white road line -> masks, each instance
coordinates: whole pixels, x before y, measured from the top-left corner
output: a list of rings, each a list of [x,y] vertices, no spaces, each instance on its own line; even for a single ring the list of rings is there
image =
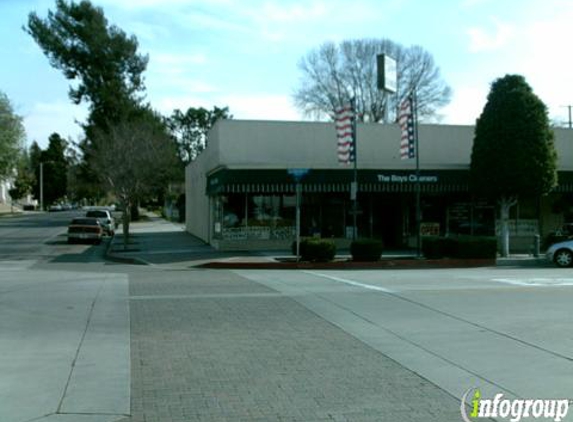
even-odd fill
[[[394,291],[381,287],[368,284],[361,283],[354,281],[321,273],[306,270],[302,272],[312,275],[328,279],[332,281],[338,282],[366,289],[387,293],[395,293]]]
[[[573,278],[539,278],[519,279],[515,279],[495,278],[491,280],[493,281],[512,285],[521,286],[542,287],[565,286],[573,286]]]

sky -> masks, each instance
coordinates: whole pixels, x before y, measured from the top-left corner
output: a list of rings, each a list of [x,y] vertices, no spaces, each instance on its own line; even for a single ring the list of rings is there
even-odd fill
[[[146,100],[163,115],[170,115],[175,108],[228,106],[235,119],[300,120],[305,118],[294,106],[292,94],[300,82],[301,74],[297,66],[301,58],[324,42],[366,38],[387,38],[406,46],[419,45],[432,54],[443,78],[453,89],[452,102],[440,111],[442,124],[473,124],[483,108],[492,81],[509,73],[523,74],[534,91],[548,106],[550,118],[560,124],[567,124],[568,105],[573,104],[573,60],[571,56],[573,33],[573,0],[266,0],[92,0],[93,5],[102,6],[109,22],[136,36],[139,42],[139,52],[149,55],[149,65],[145,74]],[[42,17],[55,8],[55,0],[0,0],[0,90],[8,95],[17,114],[23,117],[28,145],[35,140],[44,148],[50,134],[55,132],[77,141],[83,132],[78,124],[86,119],[87,105],[73,105],[68,96],[69,83],[60,71],[54,69],[31,37],[22,28],[32,10]]]

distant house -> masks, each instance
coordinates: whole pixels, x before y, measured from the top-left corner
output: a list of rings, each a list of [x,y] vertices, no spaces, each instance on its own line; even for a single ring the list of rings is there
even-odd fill
[[[288,170],[309,169],[302,179],[302,200],[301,227],[302,235],[333,238],[340,246],[347,245],[352,234],[353,212],[350,197],[350,183],[353,179],[352,166],[341,166],[338,162],[335,129],[333,123],[319,122],[240,121],[242,120],[219,120],[209,133],[207,149],[186,168],[186,227],[189,232],[220,249],[256,249],[289,248],[295,234],[295,183]],[[422,235],[495,234],[497,221],[495,204],[473,196],[468,185],[470,159],[474,133],[474,126],[419,125]],[[415,160],[400,160],[400,132],[397,125],[359,124],[357,129],[358,195],[357,227],[359,237],[382,238],[387,248],[412,247],[415,243]],[[556,146],[558,153],[559,186],[549,195],[542,198],[520,198],[519,204],[512,211],[512,245],[514,249],[529,250],[535,234],[544,235],[567,222],[573,222],[573,130],[556,129]]]
[[[9,204],[11,203],[11,199],[9,194],[9,190],[13,187],[13,180],[11,179],[7,179],[5,180],[0,180],[0,204]]]

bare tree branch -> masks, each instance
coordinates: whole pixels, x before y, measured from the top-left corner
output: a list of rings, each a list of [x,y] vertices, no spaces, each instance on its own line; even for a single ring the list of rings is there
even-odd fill
[[[109,187],[119,198],[123,209],[124,244],[126,244],[129,236],[130,210],[132,204],[136,204],[139,200],[156,192],[166,187],[177,165],[177,155],[175,145],[165,129],[159,118],[145,109],[142,114],[109,125],[106,131],[100,130],[95,133],[96,141],[91,164],[107,183]]]
[[[384,122],[387,115],[387,122],[395,121],[399,105],[407,95],[415,89],[418,97],[418,114],[422,120],[432,120],[438,118],[438,110],[450,101],[451,89],[441,78],[439,69],[436,65],[430,53],[418,46],[406,48],[388,39],[345,40],[339,44],[325,43],[317,49],[310,51],[299,63],[299,68],[302,72],[301,83],[293,95],[295,104],[305,115],[319,119],[332,116],[335,109],[348,101],[351,97],[355,97],[359,120],[366,122]],[[387,54],[397,60],[398,92],[393,96],[377,90],[377,73],[376,58],[378,54]]]

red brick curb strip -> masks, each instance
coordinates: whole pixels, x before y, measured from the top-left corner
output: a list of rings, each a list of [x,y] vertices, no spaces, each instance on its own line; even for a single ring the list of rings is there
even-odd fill
[[[487,267],[496,265],[496,259],[437,259],[433,260],[417,259],[385,259],[373,262],[336,261],[334,262],[295,262],[236,262],[214,261],[199,265],[195,268],[224,269],[332,269],[419,269],[442,268],[458,268]]]

